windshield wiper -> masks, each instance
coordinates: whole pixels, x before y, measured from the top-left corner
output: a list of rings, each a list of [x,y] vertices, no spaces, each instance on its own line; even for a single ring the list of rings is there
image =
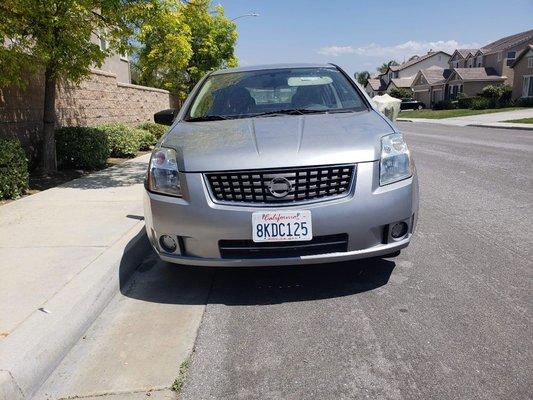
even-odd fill
[[[207,116],[188,118],[187,121],[190,122],[212,121],[226,120],[231,118],[218,115],[207,115]]]
[[[278,110],[265,112],[251,115],[253,117],[264,116],[273,115],[271,116],[280,115],[300,115],[318,113],[324,113],[328,111],[326,110],[322,110],[302,109],[281,109],[283,110]]]

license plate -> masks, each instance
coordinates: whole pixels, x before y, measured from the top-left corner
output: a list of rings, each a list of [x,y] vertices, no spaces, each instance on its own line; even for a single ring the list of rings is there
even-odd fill
[[[308,210],[301,210],[299,211],[277,211],[255,212],[252,215],[252,222],[253,242],[297,241],[308,241],[312,239],[312,223],[311,212]]]

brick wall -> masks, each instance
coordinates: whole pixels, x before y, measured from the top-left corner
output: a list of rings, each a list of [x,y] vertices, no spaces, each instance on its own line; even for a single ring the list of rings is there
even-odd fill
[[[97,70],[93,70],[89,78],[78,85],[70,84],[59,84],[56,101],[57,126],[92,126],[104,123],[121,122],[134,125],[153,120],[153,113],[171,107],[175,101],[168,91],[164,90],[117,82],[115,74]],[[0,137],[20,138],[31,159],[36,157],[41,137],[42,119],[44,96],[44,85],[42,75],[28,80],[29,84],[25,91],[11,86],[0,88]]]

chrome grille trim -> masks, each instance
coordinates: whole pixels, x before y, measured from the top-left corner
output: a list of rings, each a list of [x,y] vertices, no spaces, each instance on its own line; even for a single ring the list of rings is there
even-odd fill
[[[351,193],[355,184],[357,168],[356,164],[344,164],[340,165],[334,165],[255,170],[230,171],[205,173],[204,177],[212,199],[215,203],[237,205],[288,205],[331,200],[346,197]],[[270,181],[275,178],[286,178],[292,186],[292,190],[285,197],[275,197],[270,193],[268,188]]]

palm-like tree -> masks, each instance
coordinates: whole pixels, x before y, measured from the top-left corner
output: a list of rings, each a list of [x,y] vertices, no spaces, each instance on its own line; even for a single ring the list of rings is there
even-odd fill
[[[390,61],[384,63],[379,67],[377,68],[378,72],[383,73],[385,73],[390,66],[395,66],[400,64],[394,60],[390,60]]]
[[[354,75],[355,78],[360,85],[365,86],[368,81],[370,77],[370,73],[367,71],[362,71],[360,72],[356,72]]]

